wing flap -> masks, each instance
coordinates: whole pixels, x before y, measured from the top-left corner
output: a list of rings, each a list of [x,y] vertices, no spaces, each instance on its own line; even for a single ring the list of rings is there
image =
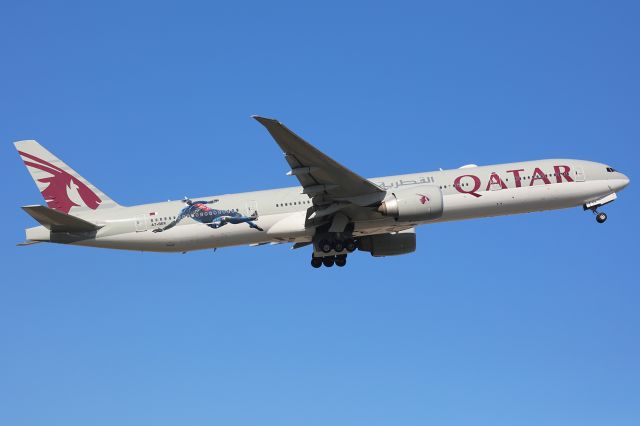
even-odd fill
[[[21,247],[24,246],[28,246],[41,243],[41,241],[32,241],[28,240],[20,243],[17,243],[16,245]]]

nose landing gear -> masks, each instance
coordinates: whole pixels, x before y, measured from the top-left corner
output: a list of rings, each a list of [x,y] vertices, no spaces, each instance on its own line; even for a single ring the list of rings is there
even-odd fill
[[[601,224],[607,220],[607,215],[602,212],[598,212],[598,208],[603,206],[612,202],[617,199],[616,193],[611,193],[603,198],[583,204],[583,210],[591,210],[596,217],[596,221]]]
[[[590,208],[589,208],[593,213],[595,216],[597,223],[603,224],[607,219],[607,217],[606,213],[602,212],[598,212],[597,207],[599,206],[595,206]]]

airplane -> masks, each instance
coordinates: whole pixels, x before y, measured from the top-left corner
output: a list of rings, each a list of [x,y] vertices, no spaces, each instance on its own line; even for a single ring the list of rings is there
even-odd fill
[[[358,250],[379,257],[409,254],[416,250],[416,226],[426,224],[567,208],[579,206],[594,213],[597,223],[604,223],[608,218],[599,208],[615,200],[618,193],[629,184],[629,178],[608,165],[590,161],[567,159],[551,159],[482,166],[471,164],[455,169],[434,171],[366,179],[330,158],[275,119],[253,116],[267,130],[283,152],[290,169],[286,174],[296,178],[300,185],[292,187],[131,206],[121,206],[34,140],[19,141],[14,144],[47,204],[21,207],[41,225],[26,229],[26,245],[44,242],[115,249],[156,252],[185,252],[233,246],[293,243],[292,249],[312,246],[311,265],[315,268],[347,265],[347,255]]]

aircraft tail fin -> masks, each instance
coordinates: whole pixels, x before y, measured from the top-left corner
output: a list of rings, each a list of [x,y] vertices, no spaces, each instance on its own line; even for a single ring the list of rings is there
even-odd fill
[[[97,231],[101,227],[92,223],[82,219],[44,206],[36,205],[24,206],[21,208],[31,216],[43,226],[53,232],[88,232]]]
[[[78,213],[118,206],[118,204],[76,172],[70,167],[34,140],[17,141],[14,144],[33,179],[50,209],[66,214],[73,210],[73,213]]]

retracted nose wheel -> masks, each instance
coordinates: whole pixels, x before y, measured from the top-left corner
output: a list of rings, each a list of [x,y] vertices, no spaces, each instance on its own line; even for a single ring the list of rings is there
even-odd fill
[[[599,223],[603,223],[607,220],[607,216],[605,213],[601,212],[596,215],[596,221]]]

